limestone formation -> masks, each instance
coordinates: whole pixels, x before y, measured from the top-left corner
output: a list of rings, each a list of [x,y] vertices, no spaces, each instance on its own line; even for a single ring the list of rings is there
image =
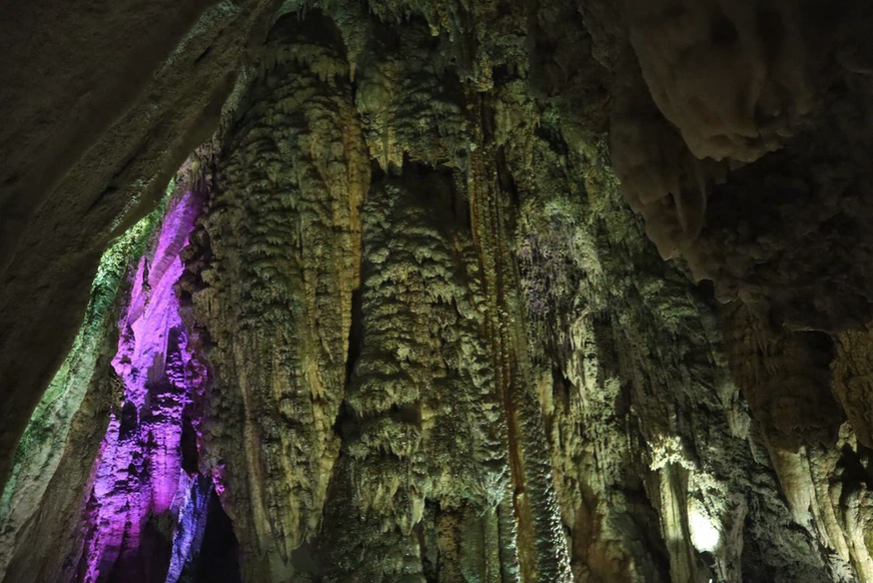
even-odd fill
[[[13,128],[0,137],[0,347],[0,582],[249,583],[804,583],[873,581],[873,236],[873,109],[873,10],[858,0],[502,1],[408,0],[182,3],[176,8],[127,0],[109,15],[77,8],[56,12],[46,0],[44,9],[0,6],[0,75],[19,84],[0,99]],[[33,83],[10,59],[39,64],[30,42],[9,23],[41,30],[43,18],[59,22],[40,71],[60,89],[31,104]],[[59,371],[52,365],[75,331],[91,268],[112,237],[93,284],[85,319]],[[135,23],[161,11],[166,30],[130,35]],[[117,51],[100,84],[81,67],[106,60]],[[68,75],[57,69],[65,31],[72,49]],[[144,221],[128,229],[153,203],[175,171],[165,199]],[[72,103],[71,120],[58,122],[58,109]],[[10,145],[30,128],[35,132],[14,152]],[[138,54],[144,69],[127,70]]]
[[[364,143],[353,106],[347,63],[338,30],[330,20],[313,15],[303,21],[290,14],[276,25],[256,75],[229,133],[229,142],[219,155],[215,186],[201,235],[210,259],[199,275],[203,283],[193,296],[195,318],[208,337],[206,356],[215,377],[205,404],[204,430],[205,462],[215,475],[224,504],[239,530],[246,576],[252,580],[279,581],[292,576],[291,553],[319,530],[326,493],[340,445],[333,428],[342,401],[347,372],[348,336],[351,325],[353,292],[358,286],[361,242],[361,206],[369,175]]]

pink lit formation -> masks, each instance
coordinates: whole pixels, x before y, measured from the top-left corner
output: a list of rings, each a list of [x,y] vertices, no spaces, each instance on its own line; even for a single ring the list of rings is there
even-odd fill
[[[184,269],[178,253],[185,247],[200,207],[196,196],[190,192],[171,204],[153,251],[140,260],[130,293],[130,300],[119,322],[120,340],[113,366],[124,385],[123,408],[114,411],[97,460],[94,485],[88,508],[88,527],[79,574],[80,580],[89,583],[112,581],[159,581],[176,582],[187,559],[202,538],[203,526],[191,522],[205,521],[210,482],[184,470],[182,451],[183,414],[189,413],[195,390],[205,381],[205,369],[190,352],[174,287]]]

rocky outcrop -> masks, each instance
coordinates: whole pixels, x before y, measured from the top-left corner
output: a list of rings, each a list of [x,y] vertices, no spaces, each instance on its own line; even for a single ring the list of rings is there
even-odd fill
[[[646,220],[648,233],[664,257],[686,256],[695,278],[713,280],[720,301],[740,299],[762,317],[793,328],[835,331],[863,326],[871,318],[866,280],[869,244],[861,233],[869,204],[865,186],[869,181],[867,104],[870,93],[868,77],[854,59],[863,59],[865,42],[856,28],[871,18],[868,10],[847,3],[828,13],[814,3],[736,1],[671,5],[628,1],[625,13],[633,52],[619,60],[611,136],[613,160],[626,199]],[[812,37],[821,39],[814,54],[806,49]]]
[[[628,24],[629,39],[639,60],[643,76],[654,101],[665,118],[679,130],[685,143],[696,158],[729,159],[741,162],[754,162],[766,153],[780,148],[796,129],[799,119],[811,111],[814,99],[811,75],[813,57],[806,41],[801,3],[793,1],[760,1],[653,2],[630,0],[625,3],[625,17]]]

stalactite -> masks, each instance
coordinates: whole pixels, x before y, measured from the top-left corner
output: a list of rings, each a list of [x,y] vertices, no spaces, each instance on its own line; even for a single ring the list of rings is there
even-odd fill
[[[524,311],[520,293],[518,269],[511,251],[507,220],[506,193],[501,190],[497,180],[499,170],[495,151],[478,150],[472,153],[468,183],[473,235],[483,276],[485,295],[489,298],[487,328],[495,365],[497,385],[502,394],[508,419],[513,478],[516,489],[516,506],[522,506],[522,527],[518,537],[531,537],[522,544],[534,545],[533,565],[527,565],[527,576],[542,581],[570,581],[572,576],[553,483],[548,444],[536,395],[524,330]],[[487,143],[489,127],[480,127],[477,143]],[[525,529],[524,513],[529,513],[531,522]]]
[[[333,430],[345,386],[348,336],[351,328],[352,294],[358,283],[360,264],[360,206],[370,176],[360,129],[355,118],[344,48],[334,24],[313,11],[303,20],[289,14],[274,29],[268,49],[249,88],[220,159],[203,235],[210,254],[207,269],[197,268],[204,283],[194,294],[195,318],[210,339],[209,361],[217,376],[207,398],[206,464],[220,471],[219,492],[241,536],[246,577],[262,581],[282,581],[293,575],[291,552],[318,531],[327,489],[340,444]]]
[[[351,504],[343,515],[363,517],[363,525],[347,534],[336,522],[328,523],[332,563],[343,566],[332,575],[339,582],[357,572],[366,580],[393,580],[408,571],[400,559],[408,551],[407,540],[429,504],[439,504],[438,522],[450,509],[468,506],[479,513],[495,508],[503,496],[506,479],[504,420],[493,387],[493,373],[481,332],[483,307],[477,264],[469,235],[463,227],[453,226],[453,185],[448,175],[407,167],[404,178],[374,183],[365,206],[361,350],[346,398],[354,422],[344,439],[347,471],[356,478],[352,494],[343,495]],[[446,558],[440,553],[439,570],[441,578],[459,567],[454,561],[443,569]],[[386,536],[374,547],[366,535],[376,528]],[[396,540],[395,546],[386,548],[386,540]]]

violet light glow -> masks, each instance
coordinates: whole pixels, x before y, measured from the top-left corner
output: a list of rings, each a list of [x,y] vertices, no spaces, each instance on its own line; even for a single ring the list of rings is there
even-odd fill
[[[121,411],[114,411],[96,463],[95,479],[88,511],[88,525],[80,570],[80,579],[87,583],[129,579],[135,573],[144,580],[156,580],[141,571],[159,568],[168,569],[166,582],[175,583],[187,559],[196,551],[205,523],[206,512],[200,507],[210,497],[202,478],[183,471],[181,442],[184,412],[191,404],[194,392],[205,380],[205,370],[190,351],[174,287],[185,269],[178,255],[186,245],[200,207],[196,194],[189,192],[171,204],[159,232],[154,251],[140,259],[130,294],[130,301],[119,322],[120,334],[118,350],[112,364],[124,384],[124,404]],[[146,533],[160,532],[164,540],[172,539],[174,547],[164,566],[155,568],[153,552],[142,548]],[[172,525],[173,533],[161,532],[168,525]]]

